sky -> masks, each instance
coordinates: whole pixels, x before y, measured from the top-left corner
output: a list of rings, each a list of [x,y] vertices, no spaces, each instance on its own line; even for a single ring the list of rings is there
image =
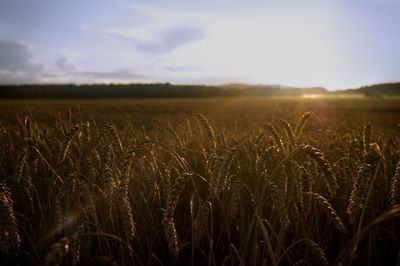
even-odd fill
[[[119,83],[166,82],[182,84],[221,84],[230,83],[275,84],[291,86],[322,86],[332,90],[350,88],[375,83],[400,81],[400,0],[296,0],[205,0],[199,1],[177,0],[68,0],[0,0],[0,83]]]

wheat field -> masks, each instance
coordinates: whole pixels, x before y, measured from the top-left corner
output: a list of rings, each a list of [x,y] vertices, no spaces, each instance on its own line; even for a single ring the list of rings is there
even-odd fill
[[[400,99],[284,99],[248,98],[240,99],[49,101],[2,101],[0,113],[0,263],[4,265],[342,265],[400,265]]]

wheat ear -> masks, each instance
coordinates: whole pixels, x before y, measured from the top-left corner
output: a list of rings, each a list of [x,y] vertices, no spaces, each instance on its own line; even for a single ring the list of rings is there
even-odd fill
[[[346,228],[337,213],[332,206],[328,201],[326,198],[319,194],[314,192],[313,192],[306,193],[318,202],[321,208],[325,213],[334,225],[336,229],[340,231],[341,232],[345,233],[347,232]]]
[[[400,161],[399,161],[396,168],[395,173],[392,179],[391,183],[390,202],[392,206],[398,204],[400,204]]]
[[[196,114],[195,117],[199,120],[206,130],[208,138],[209,138],[211,145],[212,151],[215,151],[217,146],[217,144],[215,134],[213,129],[207,118],[202,114]]]
[[[305,112],[301,117],[298,123],[295,128],[294,132],[294,136],[297,140],[298,139],[307,121],[308,121],[312,114],[311,112]]]
[[[13,207],[13,203],[12,196],[10,190],[5,183],[1,182],[0,185],[0,249],[3,253],[8,254],[17,250],[20,246],[21,240]]]
[[[370,181],[372,174],[372,165],[366,164],[360,168],[356,177],[354,180],[353,186],[350,197],[348,206],[346,211],[349,217],[351,223],[355,222],[355,221],[358,216],[359,212],[363,209],[367,195]]]
[[[309,246],[312,250],[314,255],[318,262],[318,265],[324,266],[328,266],[329,264],[329,262],[324,251],[323,250],[317,243],[310,239],[306,239],[305,241],[308,247]]]
[[[335,195],[338,188],[338,185],[337,180],[334,174],[329,162],[325,159],[325,156],[320,150],[309,145],[300,145],[300,150],[307,154],[316,161],[319,166],[327,179],[327,180],[326,184],[329,191],[332,196]]]
[[[62,141],[62,146],[60,160],[62,162],[64,161],[67,155],[68,151],[73,139],[79,130],[81,126],[79,124],[72,127],[64,138],[63,143]]]
[[[278,148],[282,151],[284,150],[283,146],[283,142],[279,134],[273,126],[269,123],[265,123],[264,126],[263,125],[265,131],[269,131],[272,135],[275,141],[278,146]]]
[[[285,130],[287,136],[289,140],[289,141],[293,148],[296,146],[295,134],[289,122],[288,121],[283,119],[284,120],[281,120],[283,126]]]

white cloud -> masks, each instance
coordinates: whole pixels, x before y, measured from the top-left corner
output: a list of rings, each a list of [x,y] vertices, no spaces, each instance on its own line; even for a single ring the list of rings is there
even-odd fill
[[[116,32],[110,35],[121,39],[129,42],[135,47],[137,51],[152,54],[163,54],[168,53],[186,44],[203,38],[204,34],[200,28],[190,27],[185,27],[182,26],[170,29],[160,32],[156,32],[151,36],[144,38],[139,37]]]

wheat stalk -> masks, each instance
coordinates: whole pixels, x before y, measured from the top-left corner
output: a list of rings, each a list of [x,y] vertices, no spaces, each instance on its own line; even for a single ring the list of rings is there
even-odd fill
[[[180,242],[177,233],[173,217],[168,216],[168,213],[164,213],[163,218],[163,224],[164,232],[167,242],[170,254],[175,257],[178,257],[180,252]]]
[[[300,145],[300,150],[307,154],[313,159],[315,160],[321,169],[327,179],[327,180],[326,184],[329,191],[329,192],[332,196],[335,195],[338,188],[339,187],[334,173],[333,172],[329,162],[325,159],[325,156],[319,149],[315,148],[310,145]]]
[[[311,249],[316,258],[318,263],[317,265],[325,266],[329,266],[329,262],[324,251],[323,250],[317,243],[310,239],[306,239],[305,242]]]
[[[180,137],[179,136],[178,132],[172,127],[170,123],[165,123],[165,129],[173,136],[180,146],[183,146],[183,143]]]
[[[390,204],[393,206],[397,204],[400,204],[400,161],[398,161],[394,176],[392,178],[391,183],[390,200]]]
[[[78,179],[77,178],[77,183],[78,185],[81,202],[80,203],[80,214],[83,220],[84,229],[89,231],[90,229],[90,222],[91,218],[95,218],[96,216],[96,208],[95,203],[94,196],[88,185],[85,181]]]
[[[311,202],[307,196],[306,194],[312,192],[312,178],[310,174],[303,166],[299,166],[299,172],[297,182],[297,187],[299,194],[299,199],[300,205],[303,211],[307,214],[309,211],[311,206]]]
[[[73,139],[81,127],[79,124],[77,124],[71,128],[64,138],[64,139],[61,146],[62,146],[61,151],[60,160],[62,163],[65,159],[67,155],[68,151]]]
[[[117,197],[117,208],[120,208],[121,220],[121,228],[123,233],[123,237],[127,240],[128,243],[131,243],[135,237],[136,233],[136,227],[133,216],[133,209],[131,205],[131,203],[129,199],[128,186],[128,181],[126,178],[121,184],[119,190],[118,188]]]
[[[112,138],[111,143],[116,143],[119,149],[119,150],[123,152],[124,150],[121,139],[120,138],[116,128],[113,125],[109,124],[111,125],[107,125],[108,132],[111,137]]]
[[[13,179],[14,179],[16,183],[18,183],[20,182],[25,168],[26,168],[27,162],[28,153],[28,149],[25,148],[21,151],[18,162],[16,165],[16,166]]]
[[[274,204],[276,205],[280,221],[282,231],[286,231],[288,229],[290,222],[287,208],[285,203],[285,199],[283,195],[283,191],[267,176],[263,179],[270,193],[270,197]]]
[[[19,248],[21,243],[21,239],[17,225],[17,221],[15,215],[13,207],[13,202],[12,195],[10,190],[4,182],[0,182],[0,249],[3,253],[8,254],[15,252]]]
[[[232,182],[232,183],[230,191],[230,196],[227,207],[227,213],[228,219],[234,219],[238,210],[239,203],[241,190],[242,186],[239,180],[236,180]]]
[[[109,144],[107,146],[103,168],[103,172],[105,181],[104,184],[105,184],[105,188],[106,196],[110,196],[113,195],[119,183],[117,179],[117,176],[115,176],[115,172],[112,166],[112,157],[113,153],[112,146],[113,145]]]
[[[321,207],[321,208],[325,213],[334,225],[336,229],[340,231],[341,232],[346,233],[347,231],[341,219],[330,203],[328,201],[326,198],[319,194],[314,192],[308,192],[307,194],[317,201],[317,202]]]
[[[215,152],[217,145],[215,134],[213,129],[207,118],[202,114],[196,114],[195,117],[199,120],[206,130],[208,138],[209,138],[211,144],[211,148],[213,152],[214,150]]]
[[[290,124],[287,120],[282,119],[281,122],[285,130],[287,136],[292,147],[293,149],[296,145],[295,134]]]
[[[209,207],[208,203],[201,200],[200,199],[199,205],[198,212],[197,210],[196,216],[193,222],[193,240],[195,245],[199,245],[204,236],[205,232],[206,232],[209,213]]]
[[[273,126],[269,123],[265,123],[264,126],[263,125],[265,131],[270,131],[275,141],[278,146],[278,148],[282,151],[284,150],[283,146],[283,142],[279,134]]]
[[[227,187],[229,186],[230,180],[230,169],[231,169],[234,158],[235,153],[237,148],[233,147],[235,148],[230,149],[227,153],[222,156],[221,160],[218,160],[216,164],[217,168],[216,170],[212,172],[210,180],[210,184],[209,199],[212,199],[215,195],[215,193],[218,193],[222,191]]]
[[[311,112],[305,112],[301,117],[298,123],[295,128],[294,132],[294,136],[297,140],[298,139],[307,121],[308,121],[312,114]]]
[[[371,139],[372,135],[372,126],[371,122],[367,122],[364,127],[363,141],[364,147],[364,152],[365,156],[367,156],[369,152],[370,148]]]
[[[177,233],[174,220],[174,215],[175,211],[179,198],[180,194],[184,187],[186,179],[185,176],[179,176],[175,181],[173,186],[169,190],[167,194],[166,208],[163,214],[163,224],[164,232],[168,245],[170,253],[175,257],[179,256],[180,250],[180,242]]]
[[[359,169],[358,173],[353,182],[353,186],[349,200],[349,204],[348,204],[346,213],[348,214],[351,223],[355,222],[355,221],[359,214],[362,209],[363,209],[367,195],[371,177],[372,175],[372,165],[366,164]]]

